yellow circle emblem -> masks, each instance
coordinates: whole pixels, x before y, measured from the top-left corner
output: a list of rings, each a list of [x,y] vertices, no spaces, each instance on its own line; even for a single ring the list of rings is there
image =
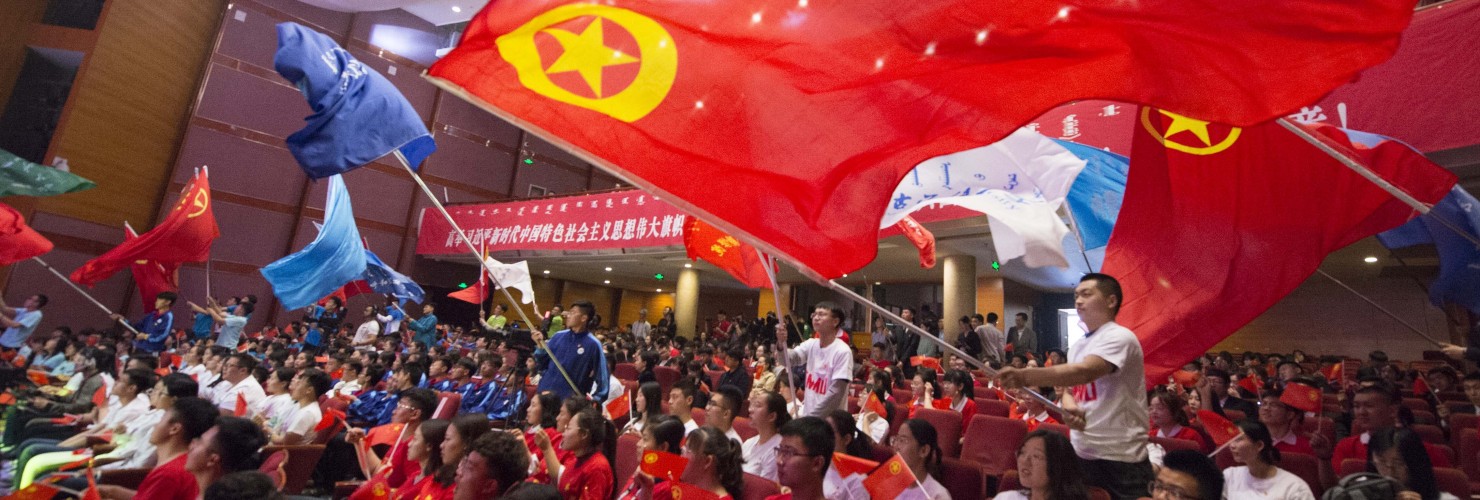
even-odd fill
[[[175,210],[187,209],[187,204],[189,205],[186,218],[194,218],[204,213],[209,207],[209,202],[210,196],[208,191],[204,189],[197,189],[192,193],[188,193],[182,196],[178,202]]]
[[[897,461],[889,462],[889,473],[892,475],[897,475],[901,472],[902,468],[901,464]]]
[[[1152,108],[1142,106],[1140,120],[1144,128],[1159,142],[1170,149],[1193,155],[1208,155],[1220,152],[1234,144],[1241,133],[1241,128],[1217,124],[1180,115],[1157,108],[1157,112],[1171,119],[1164,130],[1153,119],[1151,115]],[[1186,142],[1179,142],[1178,139],[1187,140],[1183,137],[1178,135],[1184,132],[1191,135],[1196,139]],[[1215,142],[1211,139],[1216,135],[1222,135],[1221,140]]]
[[[654,453],[646,453],[643,458],[645,464],[653,464],[658,460],[658,456]]]
[[[630,10],[597,4],[573,4],[557,7],[535,17],[517,29],[498,38],[496,42],[501,57],[514,67],[522,85],[547,98],[595,111],[625,122],[633,122],[646,116],[664,100],[674,83],[678,58],[674,40],[660,24],[650,18]],[[554,59],[546,67],[545,56]]]

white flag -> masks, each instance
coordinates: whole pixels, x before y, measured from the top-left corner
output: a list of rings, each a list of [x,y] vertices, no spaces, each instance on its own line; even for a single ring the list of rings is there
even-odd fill
[[[996,254],[1004,261],[1023,257],[1026,265],[1033,267],[1051,266],[1068,267],[1068,262],[1060,245],[1069,229],[1056,212],[1063,203],[1075,178],[1087,163],[1050,139],[1028,129],[1019,129],[1007,137],[991,145],[933,158],[919,164],[903,178],[892,194],[880,227],[891,226],[908,214],[927,205],[939,203],[956,205],[987,214]]]
[[[505,264],[490,257],[484,263],[495,284],[505,287],[509,287],[520,291],[521,295],[520,301],[524,304],[531,304],[534,300],[534,295],[531,276],[526,261],[522,261],[512,264]]]

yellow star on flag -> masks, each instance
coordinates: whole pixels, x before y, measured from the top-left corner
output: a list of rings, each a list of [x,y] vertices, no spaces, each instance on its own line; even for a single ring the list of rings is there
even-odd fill
[[[1159,112],[1173,120],[1166,131],[1163,136],[1169,139],[1174,135],[1184,131],[1192,133],[1200,139],[1204,145],[1211,146],[1208,128],[1209,122],[1195,119],[1176,114],[1165,110],[1158,109]]]
[[[578,35],[562,29],[553,29],[546,30],[563,46],[564,52],[546,72],[552,74],[576,71],[591,88],[598,98],[602,97],[602,72],[605,67],[639,62],[637,58],[606,46],[604,42],[603,20],[596,18]]]

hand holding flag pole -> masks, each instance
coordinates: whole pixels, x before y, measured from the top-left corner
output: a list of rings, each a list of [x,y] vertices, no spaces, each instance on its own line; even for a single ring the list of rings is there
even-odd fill
[[[443,205],[399,150],[394,150],[393,154],[431,202],[436,209],[446,220],[460,240],[475,257],[479,262],[481,267],[487,268],[487,262],[482,259],[482,255],[477,248],[447,211]],[[530,321],[523,308],[518,306],[518,302],[503,284],[499,282],[496,273],[488,272],[490,280],[494,285],[500,289],[523,321],[532,329],[538,324]],[[562,375],[573,391],[581,391],[556,357],[552,355],[549,359]],[[536,336],[536,341],[540,348],[548,350],[544,341]]]
[[[76,284],[71,281],[65,276],[44,261],[38,257],[32,257],[33,260],[45,268],[58,278],[80,294],[90,302],[111,316],[115,314],[112,310],[105,306]],[[136,336],[142,334],[125,320],[120,318],[116,321],[122,325]]]

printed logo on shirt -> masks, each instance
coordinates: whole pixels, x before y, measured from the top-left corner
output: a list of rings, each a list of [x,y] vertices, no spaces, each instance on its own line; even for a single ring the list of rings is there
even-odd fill
[[[806,387],[809,392],[813,392],[819,394],[825,394],[827,389],[828,381],[826,378],[809,372],[806,376]],[[825,373],[832,371],[824,367],[822,371]]]
[[[1094,401],[1098,399],[1097,383],[1092,382],[1088,384],[1078,385],[1073,387],[1072,392],[1073,396],[1078,402],[1082,403]]]

